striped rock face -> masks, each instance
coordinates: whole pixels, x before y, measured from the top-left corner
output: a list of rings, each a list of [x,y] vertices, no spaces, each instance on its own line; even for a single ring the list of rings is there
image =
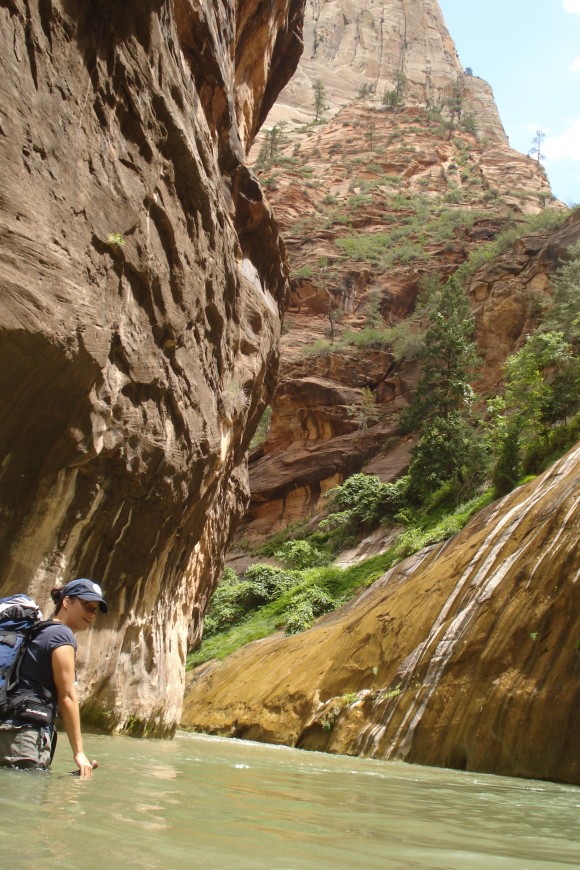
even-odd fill
[[[285,638],[278,636],[250,644],[221,663],[203,665],[194,673],[184,706],[183,725],[203,731],[306,748],[504,774],[580,783],[578,679],[579,666],[580,558],[580,444],[537,480],[515,491],[475,517],[459,534],[402,562],[340,610],[326,616],[307,632]]]

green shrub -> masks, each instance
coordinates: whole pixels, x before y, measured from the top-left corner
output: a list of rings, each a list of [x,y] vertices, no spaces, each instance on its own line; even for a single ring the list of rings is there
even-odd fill
[[[113,247],[123,248],[125,245],[125,240],[121,233],[110,233],[107,238],[107,244]]]
[[[226,568],[223,573],[219,584],[213,596],[211,604],[204,621],[204,637],[210,637],[232,625],[238,621],[247,613],[251,606],[252,596],[251,584],[240,581],[236,573],[231,568]]]
[[[423,343],[423,335],[418,328],[414,319],[402,320],[394,326],[385,331],[385,346],[392,348],[395,359],[399,362],[410,361],[417,359]]]
[[[559,267],[553,280],[553,292],[541,327],[541,331],[561,332],[566,340],[572,345],[576,352],[580,352],[580,243],[568,248],[567,254],[570,258]]]
[[[481,483],[487,468],[487,463],[484,445],[468,420],[463,418],[458,412],[451,412],[445,417],[435,417],[422,427],[421,437],[411,452],[411,461],[409,469],[409,493],[419,504],[428,505],[430,500],[443,487],[449,487],[454,496],[449,499],[450,504],[457,504],[459,500],[473,493]]]
[[[359,473],[349,476],[344,483],[332,489],[329,494],[330,504],[337,507],[348,510],[362,523],[369,523],[376,519],[376,509],[383,484],[377,476]]]
[[[367,348],[386,349],[391,346],[392,337],[390,329],[381,329],[370,327],[366,327],[357,331],[350,329],[346,329],[341,340],[341,345],[348,345],[361,348]]]
[[[271,426],[272,410],[271,406],[267,406],[262,415],[259,422],[255,433],[250,443],[249,449],[252,450],[263,444],[267,437]]]
[[[419,259],[425,259],[426,254],[422,245],[418,244],[407,243],[396,248],[392,253],[392,262],[395,263],[399,262],[405,264],[412,262]]]
[[[477,126],[474,114],[472,113],[464,113],[461,118],[460,125],[461,129],[468,133],[473,135],[477,135]]]
[[[288,525],[268,538],[256,552],[262,555],[273,557],[284,543],[306,537],[306,533],[304,530],[306,520],[301,520]]]
[[[336,602],[325,590],[313,585],[302,589],[293,596],[288,611],[288,615],[286,623],[286,634],[293,634],[301,632],[311,627],[317,617],[336,608]]]
[[[314,268],[310,265],[304,265],[295,271],[293,277],[300,278],[308,278],[312,276],[314,272]]]
[[[319,356],[324,356],[332,353],[334,349],[333,344],[327,339],[318,339],[311,344],[300,348],[300,357]]]
[[[300,576],[295,572],[286,570],[264,563],[257,563],[247,568],[244,575],[244,579],[249,585],[253,599],[257,605],[264,604],[278,598],[300,581]]]
[[[275,557],[291,568],[301,570],[312,567],[321,566],[327,564],[329,560],[328,554],[324,553],[311,544],[308,540],[291,540],[282,545],[275,553]]]
[[[406,475],[394,482],[383,484],[379,495],[378,506],[378,512],[381,520],[391,519],[394,518],[407,502],[409,491],[409,477]]]
[[[309,628],[316,617],[339,606],[351,597],[357,590],[374,582],[400,560],[431,544],[444,540],[464,526],[474,513],[488,505],[494,496],[490,490],[458,507],[450,514],[436,517],[407,509],[397,515],[397,520],[414,524],[401,534],[395,544],[384,552],[344,569],[333,566],[313,568],[300,572],[280,572],[292,576],[294,585],[269,602],[245,613],[241,618],[237,610],[235,622],[222,621],[223,627],[208,634],[207,628],[213,617],[208,614],[203,641],[199,648],[188,656],[188,668],[214,658],[222,659],[249,642],[265,637],[285,626],[288,633],[295,633]],[[256,590],[251,582],[238,580],[234,572],[228,569],[224,574],[221,592],[216,592],[211,610],[215,611],[215,599],[222,597],[228,584],[254,596]],[[266,577],[260,569],[259,573],[266,588],[258,591],[273,594],[270,582],[272,566],[267,566]],[[311,541],[315,540],[318,533],[311,535]]]
[[[454,203],[459,203],[463,201],[463,193],[460,188],[454,187],[445,194],[444,199],[445,202]]]
[[[329,491],[330,504],[343,509],[344,518],[343,523],[355,523],[359,526],[371,526],[378,523],[382,519],[393,517],[406,501],[408,486],[408,478],[404,477],[393,483],[382,483],[377,476],[360,473],[349,476],[343,484]],[[329,518],[334,516],[338,518],[341,514],[331,514]]]
[[[209,638],[240,622],[253,610],[279,598],[291,588],[301,581],[300,575],[266,564],[259,563],[249,567],[241,580],[231,568],[225,569],[205,618],[204,625],[204,637]]]
[[[350,197],[347,203],[348,208],[352,210],[357,209],[361,207],[370,205],[372,202],[372,197],[368,195],[362,194],[357,194],[351,197]]]

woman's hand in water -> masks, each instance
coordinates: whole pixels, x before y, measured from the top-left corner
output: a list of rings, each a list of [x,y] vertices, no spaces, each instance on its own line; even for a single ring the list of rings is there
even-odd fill
[[[81,778],[88,778],[92,776],[92,772],[98,765],[95,760],[90,761],[82,751],[74,755],[74,759],[79,769],[78,774]]]

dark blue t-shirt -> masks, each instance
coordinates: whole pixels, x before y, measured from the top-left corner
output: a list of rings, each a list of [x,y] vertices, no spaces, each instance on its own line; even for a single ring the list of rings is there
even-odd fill
[[[55,706],[57,702],[57,693],[52,670],[52,652],[57,648],[64,645],[71,645],[76,652],[77,646],[75,637],[71,629],[60,623],[55,623],[41,629],[28,645],[21,663],[17,694],[31,692],[35,698],[48,700],[46,690],[49,694],[52,702]]]

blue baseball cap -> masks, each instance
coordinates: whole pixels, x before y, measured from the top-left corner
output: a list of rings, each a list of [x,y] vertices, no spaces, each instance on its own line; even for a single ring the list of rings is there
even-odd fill
[[[81,578],[71,581],[64,586],[61,590],[62,597],[68,596],[81,598],[88,601],[95,601],[99,602],[99,608],[101,612],[108,613],[108,606],[102,595],[102,591],[99,585],[88,579]]]

